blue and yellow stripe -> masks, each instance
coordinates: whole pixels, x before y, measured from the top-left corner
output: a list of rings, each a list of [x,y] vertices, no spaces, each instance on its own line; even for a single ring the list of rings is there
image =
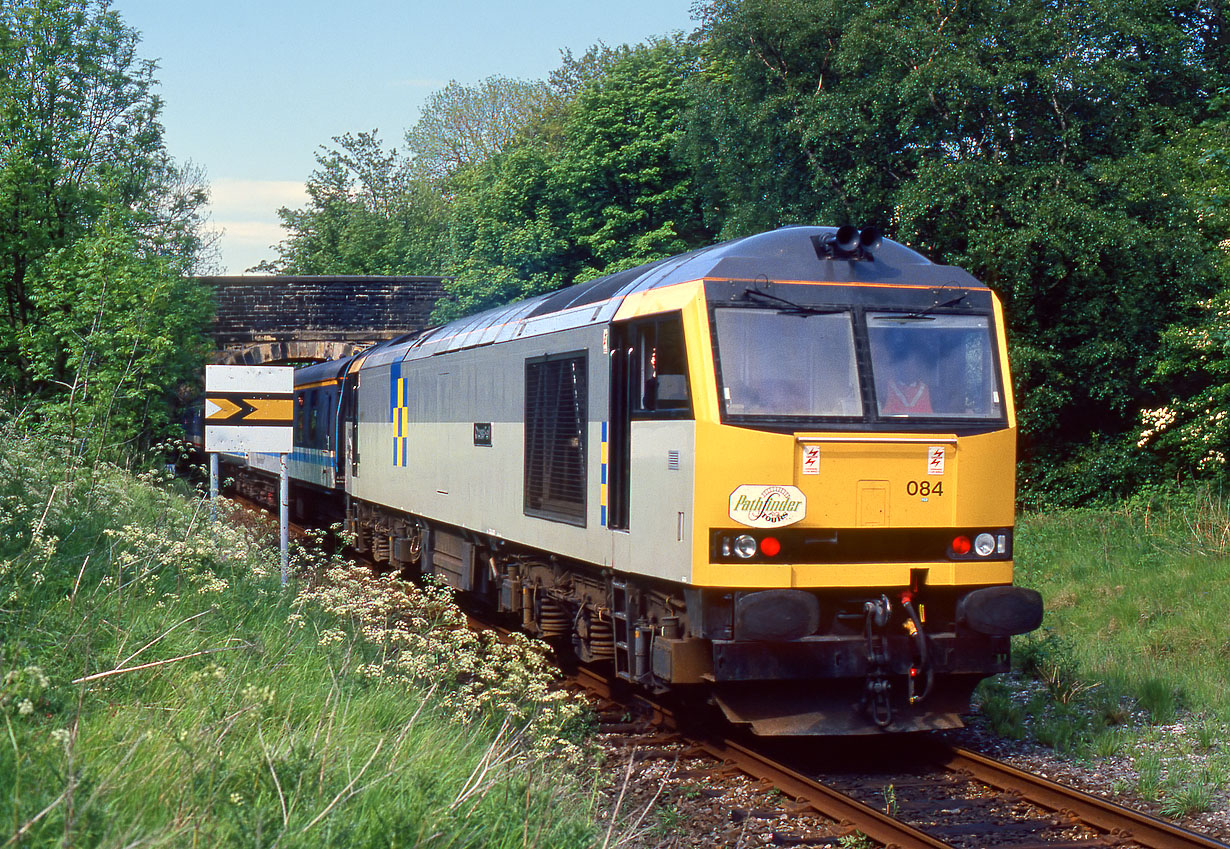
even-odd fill
[[[602,527],[607,527],[608,485],[608,422],[602,422],[600,454],[601,466],[600,499],[600,523]]]
[[[393,426],[393,466],[398,467],[407,467],[409,408],[409,392],[406,379],[401,376],[401,368],[402,362],[393,362],[390,373],[390,419]]]

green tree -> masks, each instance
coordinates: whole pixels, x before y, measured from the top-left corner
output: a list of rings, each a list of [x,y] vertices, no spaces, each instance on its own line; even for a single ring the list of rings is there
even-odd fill
[[[891,151],[904,147],[899,130],[889,122],[873,123],[832,95],[841,78],[833,56],[857,9],[833,0],[786,0],[782,2],[719,0],[697,7],[703,18],[697,35],[699,68],[688,80],[689,103],[683,147],[692,168],[707,223],[723,238],[734,238],[789,224],[813,221],[828,224],[879,220],[888,203],[886,197],[861,195],[846,189],[851,157],[860,156],[887,166]],[[823,130],[832,139],[828,149],[818,148],[812,135]],[[883,83],[866,82],[883,95]],[[832,114],[822,112],[819,103],[832,108]],[[884,168],[879,174],[892,174],[894,169]],[[818,126],[809,127],[808,115]],[[859,150],[860,142],[872,148]]]
[[[1163,328],[1218,285],[1208,261],[1213,246],[1184,188],[1184,168],[1171,143],[1203,119],[1220,71],[1211,58],[1225,35],[1219,16],[1197,2],[1061,3],[995,0],[943,3],[898,0],[861,7],[800,0],[715,0],[704,5],[704,69],[695,79],[688,144],[705,206],[730,236],[791,221],[885,225],[892,235],[937,259],[968,267],[1006,299],[1026,457],[1025,481],[1039,497],[1079,499],[1134,484],[1141,458],[1129,455],[1137,412],[1149,399],[1149,359]]]
[[[297,210],[282,208],[278,214],[289,235],[277,246],[278,260],[257,267],[267,272],[298,274],[430,275],[441,274],[445,263],[446,208],[444,198],[426,181],[411,175],[409,163],[393,149],[385,150],[374,131],[355,135],[347,134],[333,139],[338,147],[317,153],[318,167],[307,180],[308,206]]]
[[[452,301],[438,309],[438,318],[450,317],[546,291],[691,249],[709,241],[686,166],[676,155],[686,97],[684,82],[690,69],[690,49],[679,41],[664,41],[613,51],[595,47],[580,61],[568,56],[553,84],[578,93],[555,113],[560,122],[542,121],[531,135],[483,162],[458,170],[449,184],[455,280],[451,287]]]
[[[21,329],[18,345],[36,383],[61,390],[46,394],[27,410],[32,421],[75,439],[85,436],[101,450],[163,434],[173,423],[179,387],[199,381],[209,341],[203,332],[213,311],[210,292],[183,273],[182,264],[173,258],[144,250],[130,213],[112,212],[96,224],[93,232],[50,254],[32,275],[32,305],[44,318]]]
[[[1176,158],[1183,164],[1184,192],[1198,213],[1198,225],[1218,247],[1212,258],[1222,285],[1215,295],[1198,303],[1194,314],[1170,326],[1164,334],[1150,387],[1156,390],[1157,403],[1142,409],[1138,445],[1158,458],[1171,478],[1190,476],[1225,480],[1230,474],[1230,322],[1230,182],[1230,88],[1223,89],[1211,104],[1210,117],[1174,143]]]
[[[0,329],[0,379],[7,407],[32,411],[49,425],[69,421],[70,427],[119,441],[131,439],[139,428],[164,422],[170,414],[162,403],[185,372],[169,367],[170,355],[160,351],[165,326],[183,334],[182,353],[199,358],[201,351],[174,313],[183,306],[200,328],[208,318],[190,307],[201,298],[182,279],[208,251],[200,211],[208,197],[199,168],[177,166],[164,149],[152,62],[138,57],[138,36],[104,0],[35,0],[0,5],[0,277],[4,291]],[[112,341],[135,352],[130,366],[117,377],[108,359]],[[109,310],[118,302],[130,323],[125,329],[111,321]],[[89,411],[115,414],[115,419],[82,426]],[[144,411],[134,414],[128,391],[137,385]],[[174,298],[159,295],[170,278],[178,282]],[[161,356],[153,370],[144,370],[143,356]],[[150,286],[149,304],[140,306],[140,285]],[[111,401],[102,405],[99,394],[105,386],[113,387]]]
[[[116,13],[80,0],[43,0],[29,4],[4,4],[0,11],[0,207],[0,277],[4,284],[6,315],[10,328],[19,329],[35,320],[28,277],[33,265],[49,251],[72,242],[111,198],[130,205],[141,197],[147,176],[155,169],[161,139],[156,121],[158,102],[153,93],[153,64],[136,58],[136,34],[124,26]]]
[[[438,305],[435,318],[444,320],[556,289],[570,282],[578,263],[575,251],[564,228],[563,211],[548,179],[555,152],[540,141],[522,143],[487,161],[457,173],[449,184],[452,193],[450,238],[454,256],[451,268],[457,279],[447,286],[451,299]]]
[[[452,80],[429,98],[417,123],[406,135],[407,146],[416,171],[431,179],[444,179],[463,168],[487,161],[519,139],[525,138],[532,127],[558,105],[558,93],[545,82],[516,80],[493,75],[472,88]]]
[[[685,82],[692,68],[691,48],[677,40],[664,40],[635,47],[580,92],[566,124],[561,152],[551,174],[552,188],[565,210],[570,239],[588,254],[580,277],[584,279],[686,251],[710,241],[713,232],[706,227],[688,166],[676,154],[684,132],[683,121],[687,104]]]

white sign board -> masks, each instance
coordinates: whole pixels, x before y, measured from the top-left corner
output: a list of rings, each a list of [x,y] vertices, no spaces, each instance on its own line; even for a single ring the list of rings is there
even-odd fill
[[[927,471],[929,475],[943,475],[945,470],[945,448],[942,446],[933,446],[928,448],[927,463]]]
[[[804,445],[802,448],[802,456],[801,473],[804,475],[819,475],[820,471],[820,446],[816,445]]]
[[[206,452],[264,452],[288,455],[293,449],[294,368],[286,366],[206,366],[205,436]]]

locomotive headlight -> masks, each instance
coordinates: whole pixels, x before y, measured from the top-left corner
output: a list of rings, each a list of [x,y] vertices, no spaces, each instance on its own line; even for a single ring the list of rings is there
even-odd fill
[[[752,536],[747,534],[738,535],[734,540],[734,553],[739,557],[745,559],[753,557],[756,553],[758,548],[756,539]]]
[[[990,533],[981,533],[975,538],[974,545],[974,550],[977,555],[981,557],[986,557],[991,555],[996,549],[996,540]]]

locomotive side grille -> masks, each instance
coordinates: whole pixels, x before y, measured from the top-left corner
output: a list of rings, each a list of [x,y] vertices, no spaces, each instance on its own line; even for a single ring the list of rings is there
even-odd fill
[[[587,395],[586,356],[583,353],[531,360],[526,362],[525,455],[525,477],[524,510],[527,515],[581,525],[585,525]]]

